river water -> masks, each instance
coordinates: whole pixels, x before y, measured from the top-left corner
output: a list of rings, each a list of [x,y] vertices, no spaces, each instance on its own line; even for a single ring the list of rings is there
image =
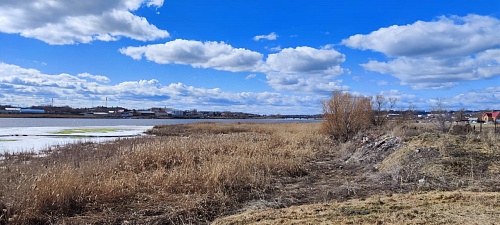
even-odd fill
[[[87,119],[57,118],[0,118],[0,128],[11,127],[69,127],[92,126],[152,126],[162,124],[185,124],[203,122],[225,122],[229,123],[240,122],[264,122],[275,123],[298,122],[317,122],[317,120],[295,119]]]
[[[78,142],[87,141],[99,142],[142,135],[147,129],[151,129],[154,125],[167,124],[185,124],[201,122],[222,122],[226,123],[245,122],[266,122],[275,123],[298,122],[317,122],[317,120],[291,119],[83,119],[61,118],[0,118],[0,154],[5,153],[28,152],[38,152],[51,146],[62,145]]]

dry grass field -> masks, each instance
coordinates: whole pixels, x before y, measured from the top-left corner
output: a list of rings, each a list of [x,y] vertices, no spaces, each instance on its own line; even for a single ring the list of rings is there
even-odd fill
[[[0,164],[0,202],[5,211],[0,221],[24,224],[48,224],[59,223],[74,224],[89,223],[118,224],[130,222],[140,224],[157,224],[206,223],[237,208],[245,201],[256,198],[272,190],[273,176],[301,176],[304,172],[305,161],[314,156],[317,146],[325,146],[328,142],[327,138],[317,133],[316,125],[304,124],[224,124],[202,123],[194,125],[180,125],[157,127],[150,132],[156,137],[127,139],[105,144],[81,143],[58,149],[48,149],[45,157],[37,157],[31,154],[5,155]]]
[[[409,224],[494,224],[499,222],[500,158],[500,137],[487,126],[481,133],[455,134],[437,132],[432,126],[412,125],[400,125],[372,130],[359,134],[346,143],[336,143],[328,136],[321,133],[319,123],[268,124],[264,123],[201,123],[197,124],[157,126],[150,131],[151,137],[124,139],[104,144],[80,143],[61,148],[48,148],[43,157],[30,154],[4,155],[0,163],[0,224],[267,224]]]

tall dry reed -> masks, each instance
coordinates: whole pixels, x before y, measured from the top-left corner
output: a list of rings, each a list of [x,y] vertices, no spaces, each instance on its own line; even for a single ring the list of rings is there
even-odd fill
[[[204,124],[174,126],[159,126],[150,132],[159,136],[130,139],[126,139],[104,144],[82,143],[59,149],[54,149],[44,157],[34,157],[27,161],[15,157],[1,162],[0,177],[0,201],[6,204],[11,211],[10,220],[19,223],[76,223],[113,222],[126,220],[152,224],[151,217],[160,223],[196,223],[209,221],[225,212],[233,209],[243,202],[257,197],[265,192],[272,191],[272,176],[297,176],[303,174],[306,160],[314,155],[315,151],[328,139],[318,133],[318,124]],[[118,219],[112,222],[109,218]]]

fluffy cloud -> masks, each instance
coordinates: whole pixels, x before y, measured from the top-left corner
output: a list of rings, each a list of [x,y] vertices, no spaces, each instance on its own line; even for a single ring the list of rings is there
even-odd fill
[[[190,65],[196,68],[210,68],[220,70],[236,72],[247,71],[253,71],[261,65],[263,56],[262,54],[248,50],[239,48],[235,48],[223,42],[203,42],[188,40],[177,39],[163,44],[156,44],[138,47],[129,47],[120,49],[121,53],[138,60],[144,57],[149,60],[161,64],[177,64]]]
[[[416,89],[444,89],[458,85],[460,81],[475,80],[489,78],[500,74],[500,48],[500,20],[487,16],[470,15],[463,17],[441,17],[436,21],[429,22],[419,21],[409,25],[401,26],[393,26],[386,28],[382,28],[367,35],[357,34],[341,42],[345,45],[356,49],[377,51],[394,58],[386,62],[382,62],[373,60],[361,65],[368,70],[392,75],[401,80],[402,85],[409,85]]]
[[[112,1],[90,0],[83,1],[73,0],[55,0],[51,1],[41,0],[29,0],[27,1],[0,1],[0,32],[20,35],[26,37],[38,39],[49,44],[59,45],[81,43],[88,43],[96,40],[105,41],[111,41],[116,40],[121,37],[128,37],[134,39],[143,41],[169,37],[169,33],[165,30],[161,30],[148,22],[145,18],[137,16],[131,13],[142,6],[153,7],[161,7],[163,4],[163,0],[124,0]]]
[[[350,47],[365,50],[371,50],[383,53],[391,57],[406,56],[410,57],[417,56],[446,57],[452,57],[458,55],[469,55],[495,47],[500,46],[500,20],[488,16],[470,15],[463,17],[440,17],[439,20],[430,22],[418,21],[410,25],[399,26],[395,25],[387,28],[382,28],[367,35],[358,34],[350,37],[342,41],[343,44]]]
[[[95,81],[106,83],[110,81],[110,79],[108,77],[100,75],[94,75],[87,73],[82,73],[77,75],[79,77],[92,79],[93,80],[97,80]]]
[[[334,90],[344,90],[349,88],[341,85],[342,81],[338,81],[332,80],[337,76],[346,72],[339,65],[345,61],[344,55],[332,49],[317,49],[309,47],[299,47],[295,48],[286,48],[277,53],[269,55],[266,61],[266,65],[268,70],[267,75],[268,82],[273,89],[280,90],[306,92],[330,92]]]
[[[260,35],[253,37],[253,40],[258,41],[262,39],[269,40],[275,40],[279,37],[278,36],[275,32],[273,32],[267,35]]]
[[[488,87],[483,89],[466,92],[454,96],[439,98],[439,100],[445,104],[446,108],[453,110],[458,110],[463,108],[468,109],[500,109],[500,89],[499,85],[494,87]],[[438,100],[436,99],[428,99],[428,105],[434,105]]]
[[[157,79],[133,81],[127,81],[112,85],[97,82],[93,80],[110,81],[106,77],[83,73],[75,76],[68,74],[58,74],[54,75],[46,74],[34,69],[28,69],[13,65],[0,62],[0,101],[4,104],[8,104],[25,106],[47,104],[54,98],[57,105],[69,105],[75,107],[89,107],[95,104],[104,104],[104,99],[108,100],[108,105],[120,106],[134,108],[162,107],[166,106],[184,109],[199,108],[205,110],[215,110],[222,111],[226,110],[262,113],[281,113],[285,110],[291,113],[319,113],[320,98],[300,95],[284,95],[272,92],[225,92],[218,88],[207,89],[190,86],[180,83],[175,83],[163,85]]]
[[[328,49],[317,49],[309,47],[299,47],[295,48],[286,48],[277,53],[269,55],[266,61],[266,63],[271,71],[290,74],[300,74],[304,73],[309,74],[323,74],[338,75],[343,73],[343,69],[339,65],[345,61],[345,56],[337,51]]]
[[[276,90],[283,91],[287,91],[308,93],[312,92],[324,94],[328,95],[335,90],[346,90],[350,88],[342,84],[342,80],[332,80],[331,76],[313,75],[306,75],[288,74],[272,73],[268,73],[266,76],[269,85]]]
[[[340,65],[346,60],[344,55],[332,49],[317,49],[309,47],[285,48],[276,53],[268,55],[267,60],[263,60],[264,56],[257,52],[239,48],[235,48],[223,42],[203,42],[177,39],[163,44],[158,44],[136,47],[129,47],[120,49],[121,53],[137,60],[144,58],[159,64],[178,64],[189,65],[196,68],[209,68],[219,70],[237,72],[259,72],[266,73],[269,84],[277,90],[283,90],[301,92],[317,92],[332,91],[336,89],[345,89],[338,85],[342,82],[332,80],[333,78],[346,72]]]

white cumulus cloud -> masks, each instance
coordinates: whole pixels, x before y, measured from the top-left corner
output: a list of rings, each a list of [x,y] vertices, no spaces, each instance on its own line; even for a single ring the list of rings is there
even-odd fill
[[[268,83],[275,89],[280,90],[306,92],[329,92],[342,89],[343,91],[349,87],[341,85],[342,81],[334,80],[335,77],[346,72],[340,65],[346,60],[344,55],[332,49],[317,49],[309,47],[297,47],[295,48],[286,48],[277,53],[269,55],[266,61],[266,65],[268,70],[267,75]]]
[[[90,0],[81,1],[77,0],[27,0],[25,1],[0,1],[0,32],[12,34],[19,34],[25,37],[37,39],[53,45],[58,45],[82,43],[89,43],[96,40],[105,41],[113,41],[122,37],[126,37],[143,41],[152,40],[169,37],[169,33],[156,27],[148,22],[144,17],[137,16],[131,13],[142,6],[153,7],[161,7],[163,4],[163,0],[120,0],[112,1]]]
[[[276,40],[279,36],[274,32],[271,33],[267,35],[258,35],[254,37],[253,36],[253,40],[258,41],[262,39],[269,40]]]
[[[177,64],[190,65],[196,68],[210,68],[220,70],[236,72],[247,71],[252,71],[261,66],[263,55],[259,53],[245,49],[239,48],[235,48],[223,42],[204,42],[188,40],[177,39],[163,44],[158,44],[136,47],[129,47],[120,49],[121,53],[138,60],[144,57],[149,60],[161,64]]]
[[[296,48],[286,48],[277,53],[268,55],[266,62],[270,70],[282,73],[286,73],[301,74],[299,73],[313,74],[317,73],[324,74],[338,75],[343,73],[343,69],[339,65],[345,61],[345,56],[337,51],[328,49],[317,49],[309,47],[298,47]]]
[[[342,41],[343,44],[350,47],[365,50],[371,50],[383,53],[392,57],[405,56],[409,57],[418,56],[445,57],[452,57],[458,55],[469,55],[492,48],[500,46],[500,20],[492,17],[476,15],[469,15],[464,17],[441,17],[436,21],[427,22],[423,21],[418,21],[409,25],[400,26],[396,25],[386,28],[382,28],[367,35],[358,34],[350,37]]]
[[[321,99],[317,96],[291,95],[285,95],[274,92],[226,92],[218,88],[207,89],[191,86],[181,83],[162,84],[159,80],[153,79],[149,80],[127,81],[115,84],[108,84],[100,81],[109,81],[105,76],[82,73],[75,76],[66,73],[58,74],[45,74],[38,70],[25,68],[15,65],[0,62],[0,103],[7,104],[25,106],[49,104],[54,99],[56,105],[66,105],[74,107],[88,107],[100,105],[107,99],[108,105],[139,109],[153,107],[171,107],[181,109],[188,109],[197,108],[203,110],[256,112],[255,113],[281,113],[286,110],[291,113],[299,114],[304,113],[318,113]],[[99,83],[92,80],[99,80]]]
[[[345,61],[345,56],[333,49],[317,49],[305,46],[293,48],[285,48],[276,53],[268,55],[264,62],[264,55],[260,53],[242,48],[235,48],[223,42],[202,42],[198,41],[177,39],[163,44],[154,44],[145,46],[133,47],[128,47],[120,49],[121,53],[137,60],[144,58],[159,64],[178,64],[189,65],[196,68],[207,68],[225,71],[238,72],[256,72],[265,73],[270,86],[278,90],[284,90],[300,92],[319,92],[332,91],[336,89],[345,89],[345,86],[340,86],[341,81],[333,80],[336,76],[348,72],[339,65]]]
[[[446,107],[451,110],[468,109],[483,109],[487,108],[492,109],[500,109],[500,86],[494,86],[492,87],[487,87],[483,89],[469,91],[458,94],[454,96],[449,96],[438,99],[446,104]],[[437,102],[437,98],[428,100],[428,105]]]
[[[87,78],[98,81],[99,82],[101,82],[106,83],[110,81],[110,79],[108,77],[100,75],[93,75],[89,73],[82,73],[77,75],[78,77]]]
[[[368,35],[358,34],[350,37],[341,43],[349,47],[364,50],[370,50],[383,53],[390,58],[386,62],[374,60],[361,64],[365,69],[385,74],[389,74],[401,80],[401,84],[410,86],[416,89],[443,89],[453,87],[464,81],[489,78],[500,74],[500,61],[499,57],[500,49],[500,20],[489,16],[470,15],[462,17],[455,16],[447,17],[441,17],[437,20],[429,22],[419,21],[412,24],[401,26],[396,25],[374,31]]]

